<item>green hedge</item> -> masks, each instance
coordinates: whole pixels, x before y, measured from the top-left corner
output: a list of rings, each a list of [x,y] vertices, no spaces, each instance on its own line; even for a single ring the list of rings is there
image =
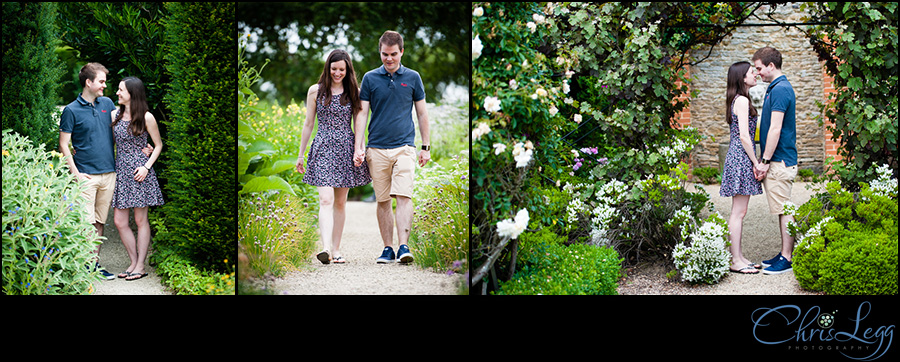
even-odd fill
[[[525,233],[521,234],[520,268],[512,279],[501,284],[500,289],[494,294],[502,295],[617,295],[617,281],[621,274],[620,267],[622,260],[614,249],[607,247],[598,247],[580,243],[565,245],[566,237],[543,230],[535,233]]]
[[[10,3],[4,2],[2,6],[3,19],[2,98],[2,129],[11,129],[29,138],[36,147],[43,143],[46,150],[58,150],[58,122],[59,112],[55,106],[59,100],[58,91],[65,68],[54,52],[58,41],[58,32],[55,22],[57,11],[57,3]]]
[[[171,77],[170,90],[164,98],[172,114],[167,123],[168,133],[163,154],[169,166],[163,211],[166,216],[166,232],[159,233],[156,240],[159,247],[176,249],[177,253],[201,269],[225,272],[226,259],[235,260],[236,220],[235,138],[237,126],[235,107],[235,53],[236,35],[234,31],[234,3],[166,3],[170,16],[166,21],[168,71]]]
[[[897,178],[890,178],[891,171],[887,166],[878,167],[879,178],[870,184],[860,183],[860,192],[851,192],[844,189],[835,181],[828,183],[826,191],[795,210],[791,206],[785,209],[797,218],[797,225],[791,225],[791,231],[797,238],[797,245],[793,254],[793,270],[800,286],[805,289],[825,292],[836,295],[890,295],[898,293],[898,223]]]

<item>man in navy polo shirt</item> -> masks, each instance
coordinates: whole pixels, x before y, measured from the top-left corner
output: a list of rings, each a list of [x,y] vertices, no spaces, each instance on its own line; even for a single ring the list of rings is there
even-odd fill
[[[782,72],[782,58],[780,52],[771,47],[765,47],[758,50],[752,58],[757,73],[765,82],[769,82],[759,123],[760,145],[762,152],[760,163],[754,171],[758,178],[762,178],[771,214],[778,215],[782,245],[782,251],[774,258],[761,262],[766,268],[761,271],[765,274],[779,274],[792,269],[791,263],[794,239],[788,231],[787,225],[795,220],[792,215],[784,215],[783,206],[785,202],[790,201],[792,184],[797,174],[796,121],[795,113],[796,99],[792,86]]]
[[[377,217],[384,246],[383,253],[375,262],[386,263],[398,260],[402,263],[413,262],[407,243],[411,229],[413,209],[411,201],[416,160],[423,167],[430,159],[430,135],[423,82],[417,72],[401,65],[401,59],[404,50],[402,36],[394,31],[386,31],[379,40],[379,50],[383,66],[368,72],[364,75],[360,88],[360,96],[362,108],[355,121],[355,147],[354,162],[358,167],[364,161],[368,163],[377,204]],[[416,112],[422,143],[421,151],[416,156],[415,129],[411,114],[414,107]],[[396,221],[399,246],[395,257],[393,247],[393,227]],[[370,108],[373,114],[368,125],[368,143],[364,146],[363,139]],[[396,199],[396,216],[392,211],[392,198]]]
[[[111,114],[117,109],[111,99],[103,96],[108,70],[100,63],[87,63],[79,72],[79,81],[84,90],[76,99],[65,107],[61,115],[59,144],[61,151],[66,158],[69,170],[80,181],[86,181],[86,188],[81,195],[84,199],[87,215],[96,229],[97,234],[102,236],[115,185],[116,176],[115,168],[113,131],[111,127]],[[98,262],[96,266],[106,279],[115,279],[115,275],[101,268]],[[69,149],[70,140],[75,151],[73,156]],[[98,261],[100,247],[98,244],[96,251]]]

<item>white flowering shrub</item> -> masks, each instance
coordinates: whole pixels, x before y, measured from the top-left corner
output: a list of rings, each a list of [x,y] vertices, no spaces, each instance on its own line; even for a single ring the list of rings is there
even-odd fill
[[[715,284],[727,273],[730,263],[731,255],[727,248],[729,244],[728,239],[728,232],[725,220],[716,213],[711,216],[698,227],[694,227],[685,242],[677,244],[673,251],[673,257],[676,269],[680,274],[682,279],[690,283],[699,284],[697,283]],[[688,223],[682,226],[689,230],[692,225]]]

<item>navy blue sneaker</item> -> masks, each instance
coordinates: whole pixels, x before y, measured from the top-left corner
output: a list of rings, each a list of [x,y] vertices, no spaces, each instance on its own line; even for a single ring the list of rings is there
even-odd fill
[[[384,264],[394,262],[395,260],[395,255],[393,249],[389,246],[384,248],[382,255],[378,258],[376,259],[376,263],[380,264]]]
[[[783,257],[780,254],[778,260],[776,261],[770,266],[762,270],[762,273],[770,275],[783,273],[792,270],[792,262]]]
[[[403,244],[399,246],[397,254],[398,255],[398,259],[400,263],[411,263],[413,260],[413,256],[409,250],[408,246],[405,244]]]
[[[771,259],[765,260],[761,262],[761,263],[764,268],[768,267],[772,265],[782,257],[782,256],[780,253]]]
[[[105,279],[108,280],[113,280],[117,277],[113,274],[104,269],[97,263],[95,266],[95,270],[99,270],[100,276]]]

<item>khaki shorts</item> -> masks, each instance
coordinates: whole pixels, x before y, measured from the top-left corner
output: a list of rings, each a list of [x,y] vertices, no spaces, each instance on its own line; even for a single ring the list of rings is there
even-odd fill
[[[797,165],[786,168],[784,162],[771,162],[768,172],[762,184],[765,188],[765,192],[771,214],[783,214],[783,204],[790,200],[793,181],[798,173]]]
[[[412,197],[416,158],[415,148],[410,146],[404,146],[396,149],[387,149],[367,148],[366,156],[373,187],[377,202],[389,201],[391,197],[398,196]]]
[[[116,180],[116,172],[110,172],[102,174],[88,175],[91,177],[86,183],[86,188],[80,195],[86,200],[85,207],[89,220],[93,223],[100,223],[102,224],[106,222],[114,191]]]

